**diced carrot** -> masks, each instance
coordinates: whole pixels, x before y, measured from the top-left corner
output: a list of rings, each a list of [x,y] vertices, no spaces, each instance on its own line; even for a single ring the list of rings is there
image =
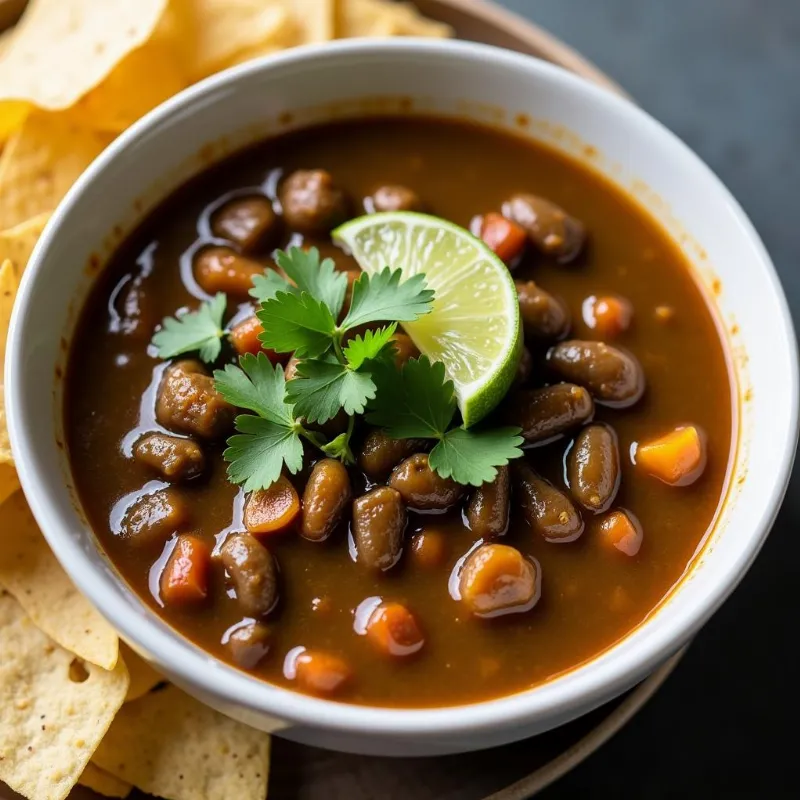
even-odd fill
[[[202,289],[209,294],[221,292],[238,299],[247,299],[253,284],[254,275],[264,274],[266,268],[258,262],[247,258],[226,247],[212,247],[201,251],[196,260],[194,267],[195,278]]]
[[[411,556],[414,562],[425,569],[433,569],[442,565],[447,557],[447,541],[443,532],[439,530],[426,528],[411,539]]]
[[[208,544],[197,536],[189,535],[180,535],[162,573],[160,581],[160,592],[162,601],[168,605],[177,605],[197,602],[205,599],[208,592],[208,578],[211,553]]]
[[[628,556],[634,556],[639,552],[643,539],[643,535],[640,523],[630,512],[623,510],[615,510],[607,515],[600,523],[600,533],[603,543],[613,547]]]
[[[525,245],[527,239],[527,235],[524,229],[516,223],[495,212],[490,212],[485,215],[482,221],[480,231],[480,238],[507,264],[514,260],[521,252]]]
[[[584,302],[584,320],[588,326],[594,330],[601,336],[606,339],[615,337],[626,331],[630,326],[633,314],[633,307],[627,299],[617,296],[602,296],[596,297],[592,296]]]
[[[414,616],[404,605],[396,602],[389,602],[380,604],[371,614],[366,626],[366,636],[379,651],[386,655],[394,657],[403,657],[412,655],[420,650],[424,643],[424,637]]]
[[[300,502],[297,492],[286,476],[282,476],[267,489],[252,492],[247,501],[244,512],[244,523],[247,530],[254,535],[278,533],[289,529],[297,518],[300,512]]]
[[[263,326],[256,316],[252,316],[237,324],[230,332],[230,340],[234,348],[239,355],[251,354],[256,355],[260,352],[264,352],[273,365],[284,361],[284,354],[280,354],[263,346],[259,338],[263,331]]]
[[[318,695],[331,695],[340,690],[352,677],[352,672],[349,666],[342,658],[323,651],[306,650],[298,655],[295,664],[295,675],[298,683],[304,691]]]
[[[638,445],[635,452],[635,462],[637,466],[671,486],[687,486],[696,481],[703,473],[706,463],[706,452],[705,435],[694,425],[680,427],[653,441]]]

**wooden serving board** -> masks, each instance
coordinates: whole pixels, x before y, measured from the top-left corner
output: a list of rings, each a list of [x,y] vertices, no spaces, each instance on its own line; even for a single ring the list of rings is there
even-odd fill
[[[470,754],[434,758],[398,759],[361,757],[305,747],[274,737],[269,800],[437,800],[523,800],[534,795],[582,761],[619,730],[655,692],[679,662],[681,652],[629,694],[555,731],[514,744]],[[579,54],[533,23],[484,0],[415,0],[422,14],[452,25],[459,38],[495,45],[535,56],[564,67],[614,92],[625,94],[617,84]],[[0,0],[0,32],[15,22],[23,10],[26,0]],[[100,800],[100,796],[79,787],[71,795],[72,800]],[[15,800],[19,797],[0,784],[0,800]],[[142,800],[146,796],[134,791],[131,800]]]

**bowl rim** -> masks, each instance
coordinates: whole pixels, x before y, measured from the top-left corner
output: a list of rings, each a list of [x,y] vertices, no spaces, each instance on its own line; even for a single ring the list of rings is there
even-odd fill
[[[78,587],[124,637],[150,656],[184,686],[233,707],[318,729],[433,739],[442,735],[514,728],[537,719],[569,719],[630,687],[689,640],[711,616],[739,582],[762,545],[776,517],[789,480],[795,452],[798,423],[798,385],[797,344],[788,305],[772,261],[748,217],[724,185],[680,139],[637,106],[562,69],[530,56],[471,42],[407,38],[392,40],[350,40],[300,47],[234,67],[194,85],[157,107],[119,136],[87,169],[57,208],[34,251],[22,280],[10,325],[5,374],[8,426],[20,480],[34,515],[54,553]],[[24,360],[22,356],[22,322],[46,252],[55,246],[67,210],[91,183],[139,137],[180,110],[248,76],[303,62],[307,64],[357,56],[379,57],[389,52],[408,58],[423,55],[433,58],[491,61],[524,76],[550,82],[576,98],[610,106],[622,128],[638,126],[649,139],[680,152],[715,187],[715,202],[727,204],[769,281],[768,289],[785,336],[782,342],[790,367],[785,383],[791,403],[788,435],[776,447],[776,479],[766,494],[759,523],[744,542],[731,567],[701,602],[683,615],[654,614],[612,646],[569,671],[531,689],[474,704],[408,709],[358,705],[316,698],[260,680],[223,663],[184,638],[168,625],[154,624],[156,617],[134,614],[122,595],[131,591],[120,576],[100,571],[49,500],[48,479],[25,436]],[[636,631],[648,628],[648,635],[633,652],[614,654]]]

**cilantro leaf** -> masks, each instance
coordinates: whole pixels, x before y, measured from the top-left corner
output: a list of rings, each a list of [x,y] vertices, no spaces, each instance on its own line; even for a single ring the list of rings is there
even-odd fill
[[[297,247],[292,247],[286,252],[278,251],[275,256],[276,262],[301,292],[306,292],[326,305],[334,317],[337,317],[342,308],[347,287],[347,279],[345,274],[336,270],[333,260],[329,258],[320,261],[320,253],[314,246],[307,251]]]
[[[377,358],[382,352],[386,348],[391,344],[391,340],[397,328],[397,323],[393,323],[377,330],[369,330],[363,335],[358,335],[349,341],[343,352],[345,358],[349,367],[354,370],[359,369],[365,361]]]
[[[348,415],[363,414],[368,400],[375,398],[376,387],[371,375],[366,372],[357,372],[340,363],[318,360],[305,360],[298,364],[296,377],[287,385],[287,393],[289,402],[294,404],[294,413],[312,423],[323,423],[331,419],[343,408]]]
[[[286,386],[283,370],[280,366],[274,367],[263,352],[256,355],[248,354],[240,358],[240,368],[228,363],[223,370],[214,371],[215,387],[227,401],[236,407],[253,411],[261,417],[278,425],[291,426],[294,422],[294,416],[291,409],[286,403]]]
[[[152,338],[152,343],[157,349],[159,358],[166,359],[183,354],[197,351],[203,361],[211,363],[219,356],[221,349],[221,340],[224,334],[222,326],[222,318],[225,312],[227,300],[224,294],[218,292],[212,300],[203,302],[197,310],[186,313],[177,318],[169,316],[163,320],[162,327]]]
[[[439,475],[446,478],[452,478],[460,484],[477,486],[495,479],[497,472],[496,467],[505,465],[512,459],[520,457],[523,453],[520,447],[523,442],[519,428],[508,427],[480,430],[466,429],[461,427],[449,430],[429,453],[429,465]]]
[[[314,358],[326,352],[332,344],[336,323],[328,307],[320,300],[316,299],[306,292],[295,294],[283,291],[264,303],[256,315],[265,330],[258,338],[265,347],[281,353],[294,351],[298,358]]]
[[[328,443],[319,448],[328,456],[342,460],[346,464],[355,464],[355,459],[349,446],[350,436],[350,432],[345,432],[340,434]]]
[[[296,473],[301,469],[303,460],[303,446],[299,435],[294,429],[254,415],[240,415],[235,422],[236,429],[239,433],[229,438],[223,456],[229,462],[228,475],[232,482],[243,485],[245,491],[253,491],[267,488],[280,477],[284,464],[292,473]]]
[[[291,294],[299,294],[300,292],[297,288],[288,282],[277,272],[268,268],[264,274],[257,274],[252,278],[253,288],[249,290],[249,294],[259,302],[263,303],[275,297],[278,292],[287,292]]]
[[[377,395],[366,416],[369,422],[385,429],[391,438],[442,438],[455,415],[456,401],[452,381],[446,380],[444,366],[441,362],[431,363],[425,355],[417,359],[410,359],[399,372],[392,364],[376,364],[373,373],[377,387]]]
[[[350,309],[342,325],[342,329],[349,329],[366,323],[380,321],[411,321],[431,310],[434,294],[433,290],[426,288],[424,275],[418,274],[401,283],[402,271],[398,269],[393,271],[387,267],[382,271],[373,275],[362,274],[354,283]]]

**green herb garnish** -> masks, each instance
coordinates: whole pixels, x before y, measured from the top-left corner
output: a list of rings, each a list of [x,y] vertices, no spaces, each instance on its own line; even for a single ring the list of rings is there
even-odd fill
[[[162,327],[152,338],[153,345],[157,348],[159,357],[165,359],[192,352],[198,352],[203,360],[210,363],[217,359],[221,350],[221,341],[225,332],[221,323],[226,307],[226,296],[219,292],[211,301],[203,302],[197,310],[185,313],[176,318],[172,317],[164,319]]]

